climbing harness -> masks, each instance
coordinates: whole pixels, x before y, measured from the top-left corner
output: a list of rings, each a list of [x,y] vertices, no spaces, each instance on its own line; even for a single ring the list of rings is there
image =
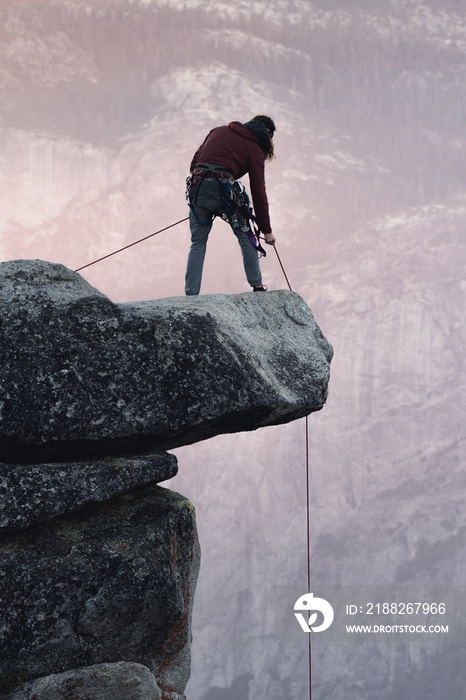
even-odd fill
[[[246,190],[240,181],[235,179],[230,169],[206,163],[198,163],[186,180],[186,199],[193,214],[199,222],[195,209],[201,186],[205,179],[215,179],[219,186],[221,195],[226,208],[213,213],[228,223],[233,229],[240,230],[246,234],[253,247],[257,250],[259,257],[266,257],[266,253],[260,242],[260,230]]]
[[[310,535],[310,455],[309,432],[309,417],[305,416],[305,452],[306,474],[306,520],[307,542],[307,583],[308,593],[310,593],[311,579],[311,558]],[[77,272],[110,257],[171,228],[185,221],[190,217],[186,217],[155,232],[91,262],[75,270]],[[309,634],[308,646],[309,688],[309,700],[312,700],[312,655],[311,634]],[[287,275],[275,245],[273,245],[280,266],[290,291],[293,291]],[[187,199],[190,193],[192,185],[187,183]],[[203,179],[207,174],[198,173]],[[226,175],[226,179],[233,179],[231,175]],[[243,185],[233,180],[234,183],[238,183],[241,188]],[[190,175],[196,174],[196,171]],[[260,232],[256,235],[260,236]]]

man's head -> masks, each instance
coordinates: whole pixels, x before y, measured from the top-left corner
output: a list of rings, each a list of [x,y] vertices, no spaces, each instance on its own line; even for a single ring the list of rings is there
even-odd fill
[[[273,121],[270,117],[263,115],[255,115],[257,116],[253,117],[253,121],[259,121],[263,123],[266,127],[268,131],[271,138],[273,138],[276,129],[275,125]]]

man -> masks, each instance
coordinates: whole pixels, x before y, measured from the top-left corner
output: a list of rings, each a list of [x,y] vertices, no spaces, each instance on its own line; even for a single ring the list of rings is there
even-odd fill
[[[185,295],[199,295],[207,241],[215,216],[220,216],[229,222],[241,248],[246,279],[254,291],[264,291],[258,256],[258,239],[252,234],[248,217],[249,201],[240,183],[235,181],[249,172],[250,186],[255,215],[259,229],[264,235],[266,244],[275,245],[275,240],[270,224],[268,203],[265,185],[264,169],[265,161],[274,159],[273,137],[276,127],[270,117],[259,115],[244,124],[234,121],[227,125],[213,128],[193,157],[190,168],[191,174],[187,181],[188,185],[187,193],[190,209],[191,246],[188,258],[185,282]]]

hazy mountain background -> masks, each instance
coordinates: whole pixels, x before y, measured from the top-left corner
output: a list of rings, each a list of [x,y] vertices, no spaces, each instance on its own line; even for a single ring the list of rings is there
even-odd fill
[[[328,405],[310,418],[312,588],[325,584],[466,584],[465,533],[465,398],[466,189],[466,5],[464,0],[185,0],[0,0],[0,257],[56,260],[73,269],[187,216],[183,187],[191,156],[210,128],[234,119],[245,121],[257,113],[271,114],[276,123],[276,161],[267,165],[267,186],[277,247],[293,287],[306,299],[335,351]],[[169,485],[187,495],[196,506],[203,559],[195,604],[192,678],[186,693],[191,700],[300,700],[308,696],[307,645],[297,647],[274,637],[273,596],[276,585],[306,585],[305,426],[300,423],[215,439],[177,450],[181,473]],[[318,645],[313,655],[313,697],[322,700],[463,700],[465,646],[439,637],[435,642]],[[115,301],[181,295],[190,234],[186,222],[81,273]],[[209,243],[202,293],[235,293],[247,290],[236,242],[225,224],[217,222]],[[264,280],[272,289],[286,286],[272,249],[262,264]]]

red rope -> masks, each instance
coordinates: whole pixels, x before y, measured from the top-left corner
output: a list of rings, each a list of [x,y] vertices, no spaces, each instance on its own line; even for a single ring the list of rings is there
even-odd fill
[[[277,250],[276,245],[274,245],[274,249],[281,268],[290,291],[292,291],[292,289],[289,281],[279,255]]]
[[[131,247],[150,238],[183,222],[188,220],[189,217],[185,217],[184,219],[178,221],[136,241],[125,246],[102,257],[91,262],[76,269],[75,272],[78,272],[105,259],[106,259]]]
[[[306,480],[307,512],[307,577],[308,593],[311,593],[311,567],[310,544],[310,498],[309,475],[310,452],[309,451],[309,418],[307,415],[305,418],[306,442]],[[312,672],[311,674],[312,664],[311,633],[309,633],[309,648],[308,652],[309,662],[309,698],[312,700]]]
[[[308,593],[311,593],[311,559],[310,536],[310,501],[309,470],[310,460],[309,437],[309,416],[305,416],[305,429],[306,433],[305,440],[306,449],[305,450],[306,472],[306,494],[307,516],[306,522],[307,540],[307,581]],[[312,656],[311,633],[309,633],[309,648],[308,653],[309,663],[309,700],[312,700]],[[277,250],[276,245],[273,245],[281,268],[290,291],[292,291],[292,288]]]

